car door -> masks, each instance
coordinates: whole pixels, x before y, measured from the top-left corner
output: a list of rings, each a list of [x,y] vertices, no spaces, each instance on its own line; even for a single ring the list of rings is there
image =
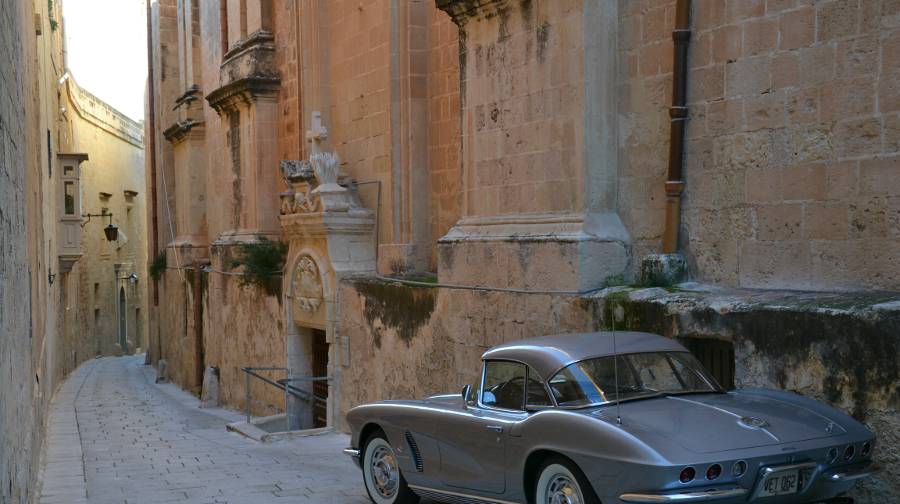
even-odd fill
[[[481,383],[476,394],[476,401],[472,402],[461,413],[448,418],[442,423],[440,435],[441,476],[444,484],[463,490],[501,494],[506,490],[506,461],[505,452],[508,436],[514,426],[525,418],[524,403],[525,366],[520,363],[505,361],[487,361],[484,366]]]

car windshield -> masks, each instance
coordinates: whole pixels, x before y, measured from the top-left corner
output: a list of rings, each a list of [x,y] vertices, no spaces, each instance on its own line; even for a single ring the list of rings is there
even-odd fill
[[[708,375],[699,362],[688,352],[654,352],[618,355],[617,368],[613,356],[589,359],[572,364],[557,373],[549,382],[550,388],[559,406],[568,407],[578,407],[664,395],[717,392],[721,390],[713,378]],[[618,389],[616,389],[616,373],[618,373]]]

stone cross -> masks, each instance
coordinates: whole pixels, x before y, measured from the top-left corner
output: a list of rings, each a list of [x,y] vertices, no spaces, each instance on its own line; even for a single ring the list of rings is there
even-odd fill
[[[321,153],[321,144],[328,138],[328,134],[327,130],[322,123],[322,117],[321,112],[317,111],[312,112],[311,129],[306,132],[306,140],[311,143],[311,155],[315,155]]]

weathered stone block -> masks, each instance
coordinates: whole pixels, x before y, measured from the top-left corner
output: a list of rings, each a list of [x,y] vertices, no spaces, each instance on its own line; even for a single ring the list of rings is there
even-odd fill
[[[779,48],[783,50],[795,49],[809,45],[814,41],[815,35],[815,12],[813,8],[809,7],[802,7],[802,8],[788,12],[783,13],[780,18],[779,33],[780,31]]]
[[[803,215],[803,206],[800,204],[779,204],[763,206],[757,209],[757,214],[759,225],[758,234],[759,240],[774,241],[781,241],[796,240],[801,238],[801,230]]]
[[[676,253],[677,254],[653,254],[646,256],[642,259],[641,270],[641,284],[647,286],[666,287],[687,281],[688,277],[688,272],[687,263],[684,256]]]

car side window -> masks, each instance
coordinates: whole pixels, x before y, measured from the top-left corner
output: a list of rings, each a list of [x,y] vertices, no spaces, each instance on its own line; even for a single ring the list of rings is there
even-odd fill
[[[485,369],[481,401],[484,406],[514,410],[524,410],[526,373],[525,365],[519,363],[503,361],[487,361],[485,365]]]
[[[553,406],[553,404],[540,377],[533,369],[529,367],[528,372],[526,404],[526,407],[537,406]]]

